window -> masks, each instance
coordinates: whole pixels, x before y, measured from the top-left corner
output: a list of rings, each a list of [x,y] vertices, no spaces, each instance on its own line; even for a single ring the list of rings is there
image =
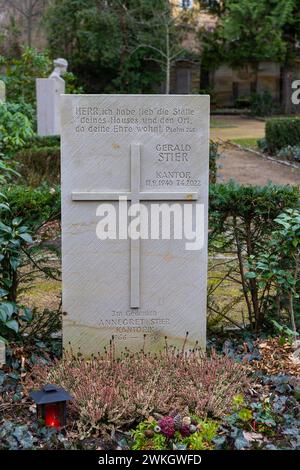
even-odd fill
[[[181,0],[181,5],[183,9],[187,9],[192,8],[193,4],[193,0]]]

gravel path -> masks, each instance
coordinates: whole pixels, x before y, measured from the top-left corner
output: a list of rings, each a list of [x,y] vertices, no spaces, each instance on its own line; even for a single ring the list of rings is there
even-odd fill
[[[232,179],[241,184],[264,185],[270,182],[283,185],[288,184],[296,185],[300,186],[300,168],[298,169],[293,168],[271,161],[247,151],[241,150],[229,144],[225,144],[220,147],[220,151],[222,152],[222,157],[218,162],[220,166],[218,173],[218,182],[227,182]]]

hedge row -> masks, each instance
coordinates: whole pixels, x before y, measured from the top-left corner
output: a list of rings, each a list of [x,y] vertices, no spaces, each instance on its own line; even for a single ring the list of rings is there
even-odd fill
[[[283,148],[289,146],[300,146],[300,118],[294,117],[296,118],[274,118],[267,120],[266,124],[266,128],[265,135],[268,151],[272,154],[274,154]]]
[[[26,184],[29,186],[36,187],[40,186],[44,181],[52,185],[60,184],[60,146],[52,146],[47,146],[43,147],[33,146],[28,148],[24,148],[15,154],[13,158],[15,168],[22,178],[22,183]]]
[[[9,204],[10,208],[9,212],[4,210],[0,211],[0,219],[4,223],[14,217],[21,217],[23,221],[24,225],[28,226],[31,230],[39,226],[44,222],[50,219],[60,218],[61,209],[60,194],[60,186],[51,187],[46,183],[37,188],[33,188],[23,185],[12,185],[1,188],[1,192],[4,196]]]
[[[210,184],[210,202],[209,206],[211,230],[223,234],[225,221],[229,221],[233,218],[238,218],[245,221],[245,225],[250,225],[254,223],[260,226],[266,225],[266,231],[272,231],[272,222],[281,212],[287,208],[300,208],[300,192],[297,187],[289,186],[268,185],[263,187],[257,186],[243,186],[233,183],[227,184]],[[44,220],[55,214],[59,219],[60,215],[60,188],[58,185],[54,187],[45,184],[37,188],[30,188],[26,186],[18,185],[13,185],[2,188],[1,192],[6,196],[11,208],[12,213],[7,214],[9,217],[14,216],[19,216],[24,219],[24,223],[31,226]],[[5,217],[5,212],[2,212],[0,216]]]
[[[27,140],[25,144],[25,148],[36,147],[40,148],[45,147],[55,147],[60,146],[60,136],[42,136],[34,135],[34,136]]]

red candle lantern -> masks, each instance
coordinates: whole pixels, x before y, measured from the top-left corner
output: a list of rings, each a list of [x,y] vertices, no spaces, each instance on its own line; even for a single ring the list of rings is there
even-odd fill
[[[46,384],[41,391],[34,391],[30,392],[30,396],[37,405],[37,418],[44,421],[46,426],[53,427],[58,429],[66,425],[66,409],[67,401],[74,399],[64,389],[51,384]]]

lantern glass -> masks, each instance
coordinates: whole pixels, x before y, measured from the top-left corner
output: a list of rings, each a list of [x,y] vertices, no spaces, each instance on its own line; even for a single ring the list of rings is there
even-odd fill
[[[38,406],[38,416],[44,420],[46,426],[52,427],[58,429],[65,425],[66,409],[66,402],[57,402],[55,403],[50,403]]]

